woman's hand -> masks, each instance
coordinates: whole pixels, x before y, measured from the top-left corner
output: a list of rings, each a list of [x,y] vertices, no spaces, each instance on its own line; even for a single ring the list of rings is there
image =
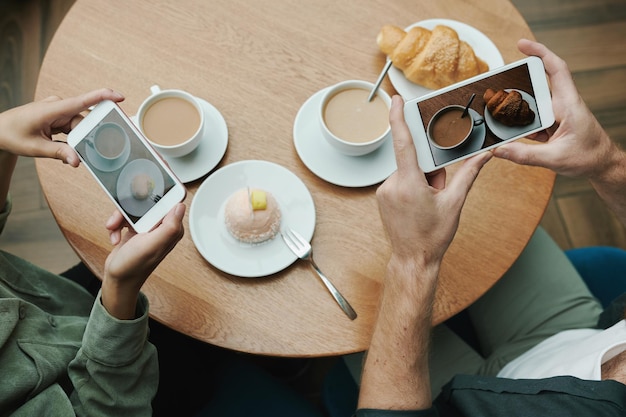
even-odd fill
[[[112,316],[122,319],[133,319],[135,312],[137,296],[143,284],[158,265],[180,240],[184,236],[183,219],[186,209],[185,204],[179,203],[169,212],[158,226],[149,232],[137,234],[128,226],[123,217],[117,210],[106,223],[114,247],[105,263],[105,270],[102,287],[102,303]]]
[[[79,165],[79,158],[75,151],[65,143],[53,140],[53,135],[60,133],[67,133],[77,125],[83,117],[81,113],[101,101],[108,100],[119,102],[124,100],[123,95],[110,89],[100,89],[75,97],[64,99],[54,96],[41,100],[10,109],[0,114],[0,149],[11,154],[23,156],[55,158],[75,167]]]

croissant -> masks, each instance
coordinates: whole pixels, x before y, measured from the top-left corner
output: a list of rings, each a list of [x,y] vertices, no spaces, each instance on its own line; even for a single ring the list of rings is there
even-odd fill
[[[488,65],[474,54],[472,47],[465,42],[460,40],[456,31],[446,25],[437,25],[432,31],[418,26],[412,28],[407,32],[395,25],[386,25],[381,28],[376,40],[380,50],[390,58],[394,66],[402,71],[407,79],[415,83],[430,89],[438,89],[466,79],[484,72],[489,69]]]
[[[507,91],[501,90],[495,91],[491,89],[487,89],[483,96],[487,106],[488,111],[490,112],[494,119],[508,126],[524,126],[534,122],[535,114],[530,107],[527,101],[524,100],[519,92],[515,90]]]

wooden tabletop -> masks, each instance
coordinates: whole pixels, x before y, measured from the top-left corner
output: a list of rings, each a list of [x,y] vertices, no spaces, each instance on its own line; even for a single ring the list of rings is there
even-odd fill
[[[448,18],[468,23],[491,38],[507,63],[522,58],[515,44],[520,37],[532,38],[532,33],[513,5],[507,0],[386,1],[380,0],[253,1],[249,0],[123,1],[78,0],[57,31],[44,60],[36,93],[38,99],[51,95],[67,97],[105,86],[121,91],[127,98],[121,108],[134,115],[152,84],[185,90],[212,103],[223,115],[229,128],[228,150],[215,170],[234,162],[252,159],[266,160],[286,167],[306,184],[315,202],[316,226],[312,243],[319,266],[353,305],[359,316],[354,322],[344,315],[306,262],[297,262],[281,272],[264,278],[242,278],[226,275],[206,262],[196,249],[189,232],[143,286],[151,304],[151,315],[157,320],[192,337],[230,349],[260,354],[301,357],[343,354],[367,349],[389,249],[380,220],[375,197],[376,186],[349,188],[328,184],[307,169],[296,153],[292,131],[297,111],[310,96],[327,86],[346,79],[375,80],[385,61],[374,40],[381,26],[389,23],[404,27],[418,21],[433,18]],[[540,221],[553,188],[554,174],[542,169],[518,166],[505,161],[491,160],[480,175],[467,200],[458,233],[444,259],[433,317],[437,324],[465,308],[491,287],[514,262]],[[111,246],[103,224],[115,208],[84,167],[74,169],[52,160],[36,161],[42,187],[50,207],[63,233],[82,260],[100,277]],[[188,185],[187,207],[205,176]],[[387,78],[381,86],[390,94],[395,91]]]

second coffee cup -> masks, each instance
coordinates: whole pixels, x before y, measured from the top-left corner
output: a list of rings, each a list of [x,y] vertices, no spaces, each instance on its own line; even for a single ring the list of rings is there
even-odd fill
[[[162,90],[156,85],[151,87],[151,94],[140,106],[137,115],[137,120],[139,128],[156,150],[164,156],[171,157],[182,157],[194,151],[201,141],[204,133],[205,125],[204,113],[197,98],[182,90],[172,89]]]
[[[391,135],[391,131],[389,123],[389,109],[391,105],[391,97],[383,90],[379,88],[376,96],[370,101],[366,100],[374,85],[370,82],[358,80],[348,80],[336,84],[328,88],[322,96],[318,111],[318,117],[323,137],[338,151],[349,156],[361,156],[372,152],[379,148]]]

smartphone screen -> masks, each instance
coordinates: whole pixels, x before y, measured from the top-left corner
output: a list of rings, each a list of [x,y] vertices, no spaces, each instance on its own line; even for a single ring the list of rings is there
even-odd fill
[[[501,72],[415,103],[418,109],[422,125],[428,139],[427,143],[433,158],[435,168],[445,165],[462,157],[493,146],[508,140],[519,137],[539,129],[543,126],[534,88],[528,63],[524,63]],[[465,107],[473,94],[476,94],[469,109],[473,123],[468,137],[458,146],[445,149],[435,145],[431,134],[434,130],[429,131],[429,123],[435,125],[435,115],[445,107],[454,105]],[[504,122],[497,120],[487,108],[487,102],[483,97],[488,89],[497,92],[501,90],[507,92],[516,91],[527,104],[534,115],[531,121],[525,120],[521,123],[511,125],[509,121]],[[498,118],[503,119],[499,114]]]
[[[84,162],[123,211],[131,222],[135,224],[150,210],[175,186],[176,182],[168,172],[164,170],[153,154],[146,147],[116,109],[112,107],[102,118],[74,147]]]

